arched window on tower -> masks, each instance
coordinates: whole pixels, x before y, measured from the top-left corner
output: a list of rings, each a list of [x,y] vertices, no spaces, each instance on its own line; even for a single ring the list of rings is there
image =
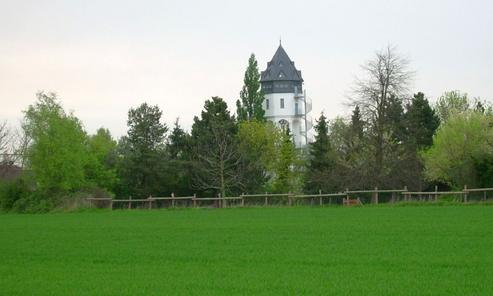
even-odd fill
[[[287,120],[283,119],[282,118],[279,122],[279,124],[282,130],[285,132],[289,130],[289,122]]]

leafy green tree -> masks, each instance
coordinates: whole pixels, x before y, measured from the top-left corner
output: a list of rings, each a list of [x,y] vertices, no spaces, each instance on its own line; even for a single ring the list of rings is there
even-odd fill
[[[244,176],[244,191],[250,193],[264,192],[269,190],[268,185],[273,176],[274,169],[275,169],[278,152],[277,148],[283,137],[281,130],[275,126],[272,122],[252,120],[250,121],[243,121],[239,123],[237,139],[242,171]]]
[[[333,191],[336,187],[334,181],[336,165],[336,155],[332,148],[329,137],[328,124],[326,117],[322,113],[315,126],[316,133],[315,140],[309,147],[309,157],[305,179],[304,190],[306,192],[314,193],[320,190],[327,192]]]
[[[451,115],[455,113],[459,113],[464,112],[470,109],[471,105],[470,101],[468,97],[467,93],[462,93],[457,90],[453,91],[448,91],[443,94],[437,101],[435,107],[436,112],[441,122],[446,122]]]
[[[146,197],[150,195],[163,194],[167,191],[163,182],[166,178],[166,162],[165,145],[167,126],[161,122],[162,112],[158,106],[150,106],[146,102],[135,108],[131,108],[128,113],[128,130],[127,135],[120,140],[119,147],[121,158],[119,165],[119,172],[123,186],[120,190],[120,193],[126,193],[136,197]]]
[[[47,193],[47,197],[52,193],[72,192],[77,190],[86,185],[85,171],[85,167],[88,161],[87,144],[86,146],[87,137],[79,120],[72,114],[65,112],[54,93],[47,93],[41,92],[37,94],[37,100],[35,104],[29,106],[25,113],[23,128],[25,132],[32,140],[31,144],[27,152],[28,156],[28,165],[34,174],[39,190]]]
[[[117,158],[116,152],[117,142],[113,139],[109,130],[104,128],[100,128],[95,135],[89,136],[88,141],[88,145],[89,159],[86,165],[86,176],[89,181],[96,185],[109,191],[113,191],[118,181],[116,168]]]
[[[433,146],[425,152],[423,154],[425,166],[425,175],[429,180],[434,181],[444,182],[452,187],[459,188],[465,185],[472,187],[481,185],[481,181],[478,177],[478,173],[477,169],[481,167],[477,161],[481,159],[491,159],[493,155],[493,147],[489,140],[493,137],[493,117],[490,115],[485,115],[478,112],[467,111],[460,113],[453,113],[448,117],[446,122],[441,125],[433,139]]]
[[[272,190],[279,193],[292,192],[299,192],[302,188],[302,177],[301,168],[302,164],[297,151],[293,142],[292,136],[290,133],[289,127],[286,127],[281,134],[282,136],[278,145],[278,153],[274,170],[274,177],[272,181]]]
[[[329,136],[332,148],[336,156],[337,165],[335,171],[337,172],[333,184],[335,191],[339,191],[348,188],[354,189],[369,188],[373,185],[370,181],[370,170],[372,158],[368,136],[364,133],[364,129],[365,124],[360,117],[358,108],[354,108],[350,123],[344,118],[338,117],[331,121],[329,127]]]
[[[265,120],[264,116],[265,112],[263,108],[264,95],[260,89],[260,73],[259,73],[257,61],[253,52],[250,57],[248,62],[248,66],[245,72],[244,79],[244,85],[240,93],[240,99],[242,100],[237,100],[236,104],[237,108],[238,120],[241,121],[256,119],[258,121],[263,121]]]
[[[223,196],[241,190],[244,184],[239,166],[240,160],[235,139],[237,131],[237,127],[235,119],[228,110],[226,102],[222,99],[218,97],[214,97],[206,101],[200,118],[195,117],[191,133],[191,137],[193,148],[193,183],[195,188],[201,190],[205,193],[213,194],[219,193]]]

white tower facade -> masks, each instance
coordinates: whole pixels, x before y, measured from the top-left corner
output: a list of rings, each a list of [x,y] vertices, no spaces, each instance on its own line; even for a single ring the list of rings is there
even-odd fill
[[[270,62],[268,62],[266,70],[261,72],[261,86],[265,97],[264,104],[265,115],[267,119],[280,126],[289,127],[292,134],[295,145],[299,148],[304,148],[310,141],[309,133],[312,127],[312,120],[309,114],[312,109],[312,102],[306,97],[306,92],[303,88],[303,80],[301,75],[301,71],[297,70],[295,66],[281,45],[280,45]]]

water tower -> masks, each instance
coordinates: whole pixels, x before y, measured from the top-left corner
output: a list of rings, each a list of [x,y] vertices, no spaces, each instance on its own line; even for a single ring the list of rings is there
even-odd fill
[[[309,132],[312,127],[312,120],[309,114],[312,109],[311,101],[306,97],[306,92],[303,88],[303,79],[301,75],[301,71],[297,70],[294,63],[289,57],[283,48],[280,44],[271,61],[267,63],[267,68],[261,72],[261,87],[265,95],[264,105],[265,115],[267,119],[280,126],[289,127],[296,147],[303,148],[310,142]]]

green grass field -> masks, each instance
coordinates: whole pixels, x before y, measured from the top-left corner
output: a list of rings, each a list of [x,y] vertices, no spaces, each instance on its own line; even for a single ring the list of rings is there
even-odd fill
[[[207,209],[110,211],[57,214],[24,215],[0,214],[0,295],[7,295],[202,295],[260,294],[305,295],[493,295],[493,206],[427,207],[310,208],[306,207],[282,208]]]

